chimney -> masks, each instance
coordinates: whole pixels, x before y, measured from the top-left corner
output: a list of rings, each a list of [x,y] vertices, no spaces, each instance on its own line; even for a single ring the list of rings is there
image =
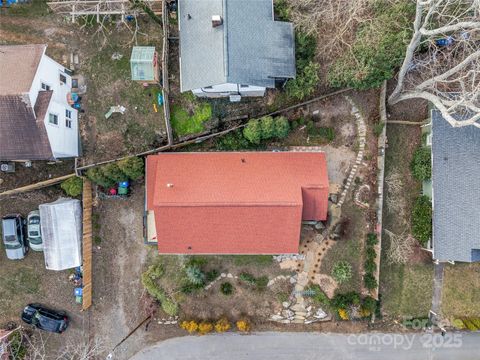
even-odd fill
[[[171,183],[167,183],[167,187],[169,188],[173,188],[174,186],[175,185]]]
[[[214,28],[222,25],[223,24],[223,20],[221,16],[219,15],[213,15],[212,18],[212,27]]]

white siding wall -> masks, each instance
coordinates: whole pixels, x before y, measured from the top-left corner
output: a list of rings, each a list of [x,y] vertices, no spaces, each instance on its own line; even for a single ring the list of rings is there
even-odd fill
[[[71,91],[72,81],[70,76],[64,72],[64,67],[45,55],[43,55],[30,89],[29,95],[32,106],[34,105],[38,95],[38,92],[42,90],[42,83],[48,85],[53,92],[49,107],[44,120],[53,154],[55,158],[76,157],[79,155],[78,117],[78,112],[69,105],[67,101],[67,94]],[[58,115],[58,125],[51,124],[49,121],[49,113]],[[71,110],[71,128],[66,127],[66,110]],[[60,73],[66,77],[66,84],[61,83],[60,78]]]
[[[251,86],[242,87],[240,84],[228,83],[217,85],[208,88],[201,88],[192,90],[193,94],[199,97],[206,97],[213,98],[226,97],[237,94],[247,97],[260,97],[264,96],[265,92],[265,87]]]

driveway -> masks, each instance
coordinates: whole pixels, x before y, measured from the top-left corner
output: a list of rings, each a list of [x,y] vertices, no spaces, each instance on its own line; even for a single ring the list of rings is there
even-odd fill
[[[145,349],[133,356],[130,360],[154,360],[173,359],[192,360],[196,359],[223,360],[261,360],[266,359],[285,360],[289,359],[302,360],[345,360],[349,359],[362,360],[406,360],[445,359],[466,360],[479,359],[478,348],[479,335],[471,333],[448,333],[443,337],[439,334],[412,333],[406,334],[387,334],[379,333],[359,334],[283,333],[266,332],[252,335],[226,334],[218,335],[175,338],[157,344]]]

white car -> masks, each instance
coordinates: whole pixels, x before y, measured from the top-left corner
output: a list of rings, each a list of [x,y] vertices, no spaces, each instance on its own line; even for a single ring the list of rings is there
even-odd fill
[[[27,236],[30,248],[35,251],[43,251],[43,244],[41,236],[40,218],[40,214],[38,210],[34,210],[29,213],[27,219]]]

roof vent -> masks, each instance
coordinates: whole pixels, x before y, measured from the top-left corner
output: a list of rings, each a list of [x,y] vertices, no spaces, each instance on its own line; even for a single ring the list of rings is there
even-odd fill
[[[222,25],[223,24],[223,20],[221,16],[219,15],[213,15],[212,18],[212,27],[214,28]]]
[[[175,185],[171,183],[167,183],[167,187],[169,188],[173,188],[174,186]]]

